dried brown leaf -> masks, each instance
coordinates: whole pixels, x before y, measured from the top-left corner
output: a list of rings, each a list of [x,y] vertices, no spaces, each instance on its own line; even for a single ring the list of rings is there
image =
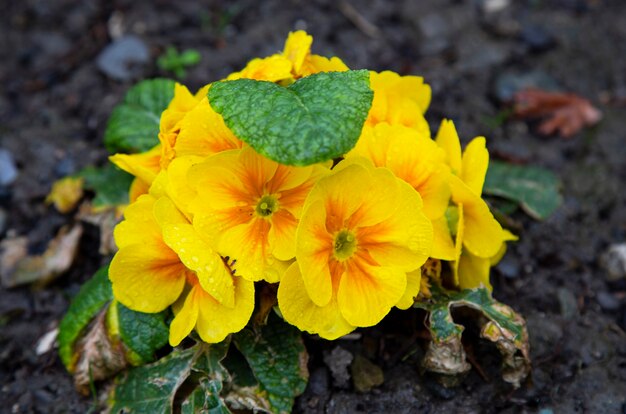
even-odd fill
[[[0,265],[2,286],[9,288],[36,282],[40,285],[45,285],[69,269],[77,254],[79,241],[82,235],[83,229],[80,224],[76,224],[71,227],[67,226],[62,227],[54,239],[50,241],[45,252],[41,255],[27,255],[27,239],[22,237],[4,240],[1,245],[2,251],[0,258]]]
[[[546,135],[557,133],[563,137],[570,137],[585,127],[594,125],[602,119],[602,113],[587,100],[573,93],[548,92],[539,89],[529,88],[517,92],[514,96],[514,114],[521,118],[539,118],[543,119],[539,126],[539,132]]]
[[[116,207],[112,207],[104,209],[96,209],[89,203],[82,204],[76,217],[79,220],[97,226],[100,232],[100,237],[99,254],[106,256],[114,253],[118,250],[114,239],[113,232],[115,227],[120,221],[122,217],[118,208]]]

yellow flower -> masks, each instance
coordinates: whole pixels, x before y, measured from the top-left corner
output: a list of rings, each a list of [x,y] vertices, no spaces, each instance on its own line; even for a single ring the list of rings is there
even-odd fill
[[[149,187],[160,170],[161,152],[161,146],[159,144],[148,151],[136,154],[124,154],[120,153],[110,156],[109,160],[119,168],[127,172],[135,177],[132,184],[129,193],[129,197],[131,202],[135,200],[142,194],[146,194]]]
[[[232,278],[230,272],[221,259],[195,231],[186,218],[167,197],[156,198],[150,195],[143,195],[125,210],[125,220],[115,228],[114,237],[119,250],[111,262],[109,273],[115,297],[129,308],[143,312],[159,312],[176,301],[182,292],[188,273],[195,273],[198,277],[202,287],[221,303],[232,308],[234,301],[234,291]]]
[[[328,58],[309,53],[314,38],[303,31],[289,32],[289,34],[282,53],[272,55],[266,58],[258,58],[251,60],[243,70],[229,75],[227,79],[232,80],[244,78],[274,82],[292,82],[297,79],[316,73],[323,72],[345,71],[349,68],[337,57]]]
[[[468,144],[465,151],[461,153],[460,141],[453,123],[448,120],[444,120],[441,125],[436,140],[437,144],[445,150],[448,156],[447,161],[453,173],[449,180],[454,206],[449,208],[448,219],[455,234],[455,258],[453,266],[455,283],[462,288],[471,288],[483,285],[491,288],[489,281],[489,273],[490,259],[498,254],[508,236],[493,216],[481,195],[489,160],[489,155],[485,145],[485,137],[477,137]]]
[[[320,165],[305,167],[291,167],[279,164],[260,155],[248,146],[240,150],[226,151],[207,158],[204,162],[191,168],[189,175],[190,182],[198,195],[191,205],[195,226],[220,254],[236,260],[234,267],[236,274],[255,281],[263,279],[270,282],[277,282],[286,267],[286,262],[295,256],[295,233],[305,197],[317,179],[328,170]]]
[[[188,275],[187,281],[190,288],[173,306],[175,316],[170,326],[169,340],[170,346],[177,346],[194,328],[202,340],[208,343],[218,343],[225,339],[228,334],[237,332],[244,328],[250,318],[254,308],[254,283],[239,277],[234,277],[235,300],[232,307],[228,307],[221,304],[202,288],[196,276]]]
[[[378,167],[387,167],[398,177],[410,184],[421,195],[424,205],[423,209],[426,216],[433,222],[434,234],[434,244],[431,256],[435,258],[450,260],[454,260],[454,245],[444,216],[450,200],[450,190],[447,183],[450,173],[450,169],[446,163],[446,154],[434,141],[427,136],[415,130],[402,125],[390,125],[385,122],[371,126],[365,125],[355,148],[346,155],[346,160],[359,155],[368,158]]]
[[[84,181],[82,178],[66,177],[65,178],[55,181],[48,195],[45,200],[46,204],[53,204],[60,213],[68,213],[74,208],[83,195],[83,190],[82,186]]]
[[[407,273],[419,269],[430,254],[433,236],[431,223],[422,211],[422,202],[418,193],[406,183],[394,176],[387,168],[375,168],[367,159],[353,159],[341,163],[330,176],[320,179],[307,198],[296,238],[296,265],[292,265],[282,278],[278,293],[279,307],[286,320],[300,328],[328,339],[334,339],[357,327],[371,326],[379,322],[402,297],[407,287]]]
[[[370,71],[370,86],[374,93],[373,102],[365,124],[374,125],[381,122],[386,122],[390,124],[400,124],[417,130],[430,137],[429,127],[423,115],[426,111],[429,105],[431,97],[431,87],[423,82],[423,78],[415,76],[402,76],[390,71],[386,71],[379,73]]]

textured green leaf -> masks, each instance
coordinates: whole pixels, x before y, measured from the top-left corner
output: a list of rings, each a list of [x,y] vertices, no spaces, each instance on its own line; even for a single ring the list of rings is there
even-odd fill
[[[122,103],[115,107],[108,121],[104,137],[104,141],[108,151],[112,153],[121,152],[140,152],[148,150],[158,143],[159,126],[161,113],[167,108],[174,95],[174,81],[166,79],[143,80],[128,91]]]
[[[165,322],[167,312],[153,313],[144,313],[131,310],[122,304],[118,302],[117,307],[118,322],[120,338],[128,348],[134,352],[139,358],[137,361],[131,360],[134,365],[138,365],[153,361],[156,351],[164,346],[168,343],[169,333],[169,329]]]
[[[170,354],[154,363],[134,368],[121,377],[115,387],[110,403],[110,413],[121,413],[129,414],[134,413],[168,414],[173,412],[173,404],[176,391],[190,375],[192,365],[197,354],[197,348],[193,348],[185,350],[175,350]]]
[[[359,137],[373,99],[373,93],[369,86],[369,73],[365,70],[321,73],[302,78],[285,88],[270,82],[245,79],[218,82],[212,85],[208,93],[209,100],[214,110],[222,115],[227,125],[235,135],[250,145],[258,152],[282,164],[295,165],[307,165],[340,157],[353,148]]]
[[[270,315],[267,325],[260,328],[257,333],[249,327],[234,335],[233,339],[237,347],[247,360],[255,376],[259,382],[261,390],[266,390],[273,412],[290,413],[295,397],[304,392],[308,379],[307,361],[308,357],[303,344],[300,331],[284,322],[274,315]]]
[[[181,414],[230,414],[231,412],[226,405],[220,396],[219,396],[222,390],[222,382],[215,380],[210,380],[207,378],[200,378],[198,387],[186,398],[181,407]]]
[[[487,173],[483,191],[486,194],[498,196],[518,202],[527,214],[537,219],[546,219],[561,204],[562,198],[559,192],[560,183],[558,179],[551,171],[537,167],[515,165],[491,160]]]
[[[95,196],[92,201],[93,207],[105,207],[122,205],[128,203],[128,191],[134,176],[123,171],[112,164],[108,164],[102,168],[88,167],[79,172],[77,176],[84,177],[84,188],[88,189],[95,192]]]
[[[488,289],[484,288],[469,289],[458,292],[446,291],[434,285],[431,290],[433,296],[427,301],[416,302],[414,306],[428,311],[429,330],[433,339],[424,359],[424,365],[427,370],[448,376],[452,376],[466,372],[470,367],[465,360],[465,353],[461,343],[461,335],[464,328],[453,321],[451,311],[453,307],[466,306],[481,312],[488,320],[483,326],[481,336],[490,340],[496,344],[503,357],[503,378],[518,387],[521,380],[526,377],[530,369],[528,335],[524,319],[510,308],[493,299]]]
[[[91,279],[84,284],[78,293],[73,299],[66,314],[60,323],[58,340],[59,342],[59,352],[61,359],[68,370],[73,372],[77,356],[74,352],[74,346],[81,333],[104,306],[113,298],[111,284],[108,278],[108,265],[98,270]]]

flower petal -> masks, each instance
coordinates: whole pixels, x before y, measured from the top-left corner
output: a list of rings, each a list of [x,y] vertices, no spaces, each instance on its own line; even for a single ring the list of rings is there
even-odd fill
[[[431,257],[442,260],[452,261],[457,259],[455,252],[455,245],[451,235],[446,218],[445,216],[436,220],[432,220],[433,230],[433,248],[431,253]]]
[[[220,304],[198,286],[196,288],[198,291],[197,295],[199,304],[199,314],[196,326],[196,330],[204,342],[210,343],[218,343],[225,339],[229,334],[237,332],[244,328],[248,322],[254,309],[255,294],[254,283],[239,277],[234,277],[233,280],[235,288],[235,302],[233,307],[226,307]]]
[[[458,266],[458,271],[459,287],[462,289],[471,289],[483,286],[487,287],[491,292],[492,288],[489,280],[490,266],[490,260],[487,258],[482,258],[475,256],[470,253],[465,251],[461,256]]]
[[[341,315],[335,294],[326,306],[318,306],[312,301],[308,294],[297,263],[293,263],[284,274],[278,289],[278,303],[281,313],[286,321],[302,330],[314,334],[319,334],[323,339],[334,340],[353,331],[355,327],[349,324]]]
[[[124,220],[115,227],[114,232],[114,237],[117,247],[121,249],[123,247],[136,244],[155,243],[161,242],[162,238],[159,227],[153,214],[153,209],[155,201],[154,197],[148,195],[144,195],[139,197],[136,201],[128,206],[124,211]]]
[[[175,316],[170,325],[169,342],[171,346],[178,346],[182,340],[189,335],[196,325],[199,312],[199,302],[196,293],[197,288],[193,287],[188,293],[180,307],[176,306],[174,308]],[[178,302],[181,302],[180,298]]]
[[[161,149],[161,145],[159,144],[148,151],[136,154],[116,154],[109,157],[109,160],[118,167],[125,171],[149,184],[153,181],[160,169]]]
[[[351,262],[346,271],[342,276],[339,285],[337,296],[338,304],[342,315],[349,324],[359,327],[373,326],[379,322],[401,298],[406,290],[407,282],[406,273],[399,268],[371,266],[361,263]]]
[[[293,73],[299,74],[300,71],[305,60],[310,53],[310,49],[313,41],[313,37],[309,35],[304,31],[299,30],[294,32],[290,32],[287,38],[283,52],[283,56],[290,60],[293,65]]]
[[[456,174],[460,174],[462,170],[462,158],[460,141],[454,124],[451,120],[443,119],[436,137],[436,143],[446,152],[448,165],[451,167],[452,173]]]
[[[234,297],[235,293],[231,274],[221,258],[196,232],[191,224],[167,224],[163,226],[163,237],[166,244],[177,253],[180,259],[185,266],[195,272],[202,288],[222,304],[227,307],[234,307]]]
[[[409,309],[415,302],[415,298],[419,295],[421,287],[422,271],[421,273],[421,268],[407,273],[407,286],[405,292],[401,298],[395,306],[400,309],[403,310]]]
[[[466,147],[462,157],[462,168],[460,177],[474,193],[481,196],[489,161],[489,154],[485,146],[486,141],[484,137],[476,137]]]
[[[327,213],[324,207],[324,200],[317,200],[309,204],[304,212],[296,232],[296,258],[301,270],[304,284],[311,299],[317,306],[326,306],[332,298],[332,283],[329,262],[332,250],[332,237],[326,229]]]
[[[115,298],[129,308],[141,312],[153,313],[162,311],[177,300],[183,290],[187,270],[182,264],[175,253],[163,244],[150,244],[142,243],[123,247],[116,254],[111,262],[109,270],[109,277],[111,281]]]

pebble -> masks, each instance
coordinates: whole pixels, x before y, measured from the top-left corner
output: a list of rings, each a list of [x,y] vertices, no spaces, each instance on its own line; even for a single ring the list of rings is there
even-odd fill
[[[15,162],[12,155],[9,151],[4,149],[0,149],[0,186],[7,186],[12,184],[17,178],[18,172]]]
[[[614,311],[619,309],[621,305],[620,300],[610,293],[603,291],[597,293],[596,299],[603,310],[608,311]]]
[[[480,2],[480,7],[483,12],[487,14],[496,13],[500,12],[504,10],[510,6],[511,0],[484,0]]]
[[[497,264],[496,269],[504,276],[510,279],[518,277],[520,272],[520,265],[518,259],[512,255],[505,255],[503,259]]]
[[[616,281],[626,277],[626,243],[612,245],[602,256],[600,260],[601,265],[606,271],[606,279],[610,281]]]
[[[324,355],[324,361],[330,370],[334,381],[334,385],[340,388],[347,388],[350,380],[350,375],[348,368],[353,360],[353,355],[348,351],[338,346],[329,353]]]
[[[556,44],[554,36],[546,29],[542,26],[535,24],[528,24],[523,26],[520,35],[520,39],[524,44],[528,46],[529,50],[533,52],[542,52],[551,49]]]
[[[323,367],[318,367],[312,371],[310,377],[309,381],[308,386],[312,394],[317,395],[325,395],[328,391],[329,385],[327,368]]]
[[[531,88],[536,88],[548,91],[559,90],[559,85],[555,80],[544,72],[538,70],[530,72],[522,73],[509,71],[503,73],[495,79],[493,93],[499,102],[508,102],[512,100],[515,93],[523,89]]]
[[[96,62],[98,69],[110,78],[122,81],[130,80],[138,75],[137,71],[137,67],[148,63],[150,56],[148,48],[144,42],[138,37],[133,35],[129,35],[121,38],[106,46],[98,56]]]

